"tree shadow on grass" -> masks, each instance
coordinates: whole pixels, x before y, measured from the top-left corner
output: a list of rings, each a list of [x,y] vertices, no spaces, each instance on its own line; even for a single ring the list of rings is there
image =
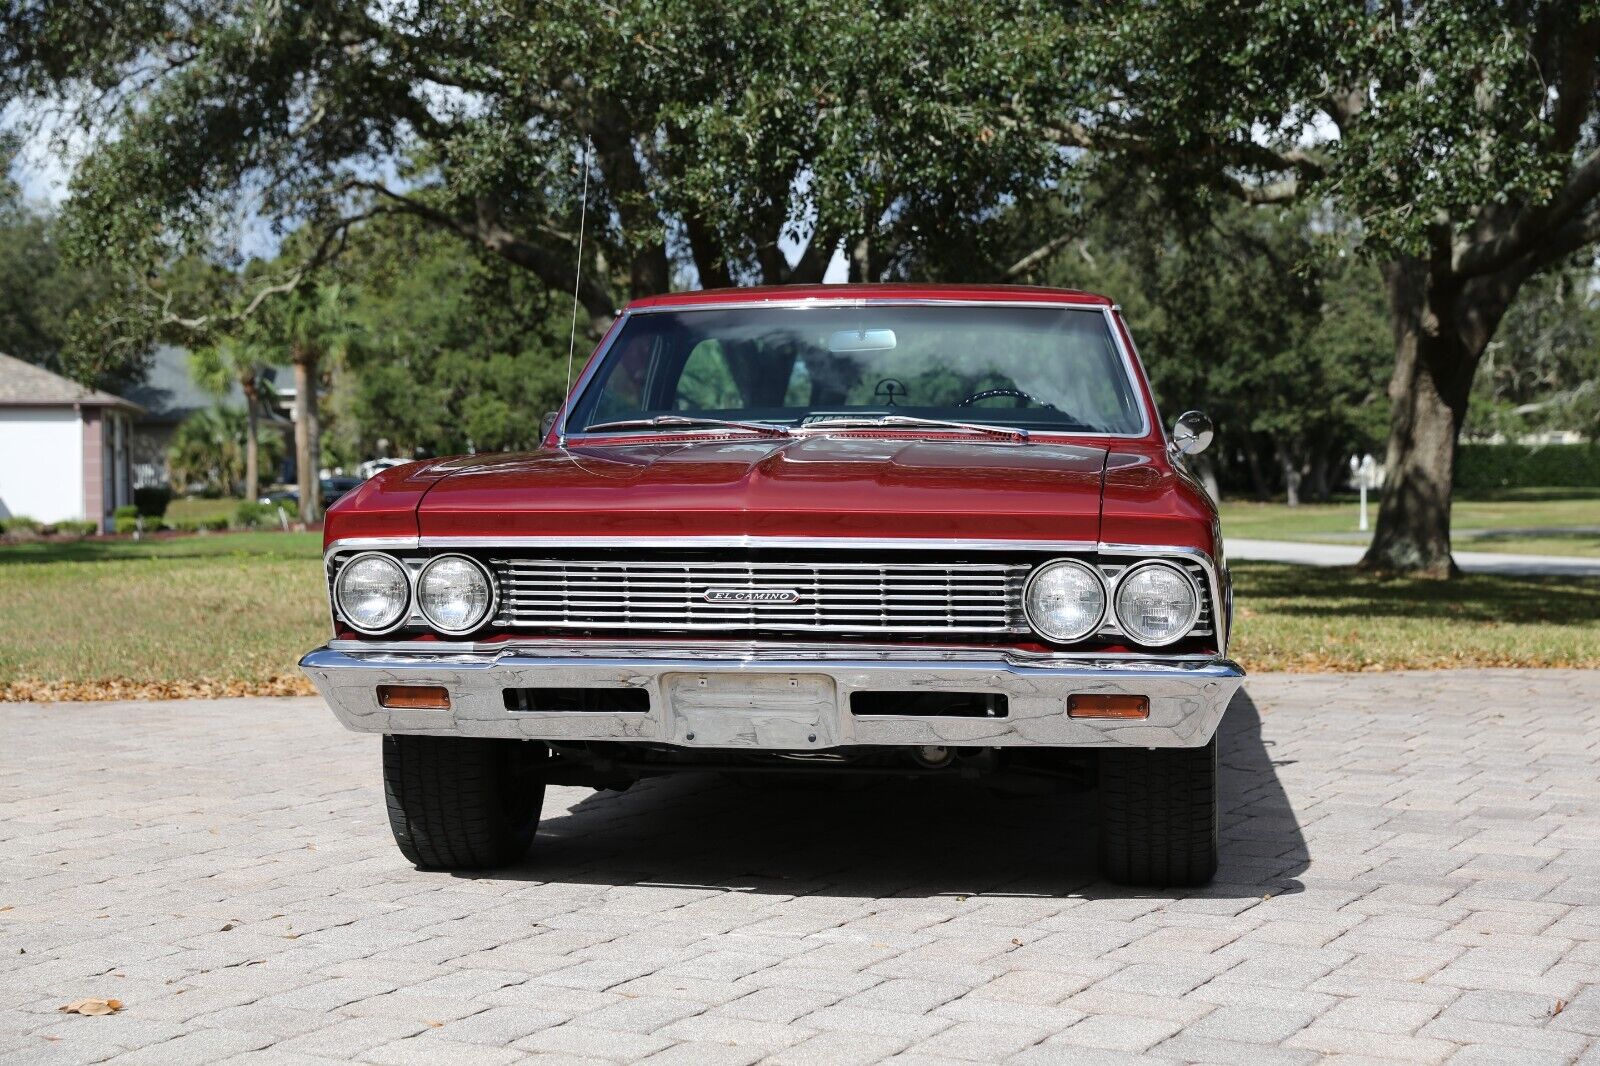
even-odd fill
[[[1469,574],[1447,581],[1419,578],[1374,576],[1351,568],[1325,568],[1278,564],[1239,563],[1234,566],[1237,596],[1259,613],[1310,618],[1389,618],[1452,622],[1554,624],[1591,623],[1600,611],[1600,579],[1565,576],[1524,576]]]
[[[1255,703],[1241,690],[1220,729],[1222,865],[1213,884],[1198,890],[1149,891],[1121,888],[1098,879],[1095,855],[1096,827],[1094,794],[1037,797],[995,794],[973,783],[923,780],[893,781],[857,788],[831,783],[812,790],[776,787],[749,789],[712,775],[689,775],[649,780],[623,793],[595,793],[562,810],[548,800],[533,855],[523,867],[486,876],[578,884],[679,886],[786,895],[818,894],[849,897],[1020,896],[1195,896],[1245,898],[1296,892],[1309,859],[1304,839],[1278,775]]]

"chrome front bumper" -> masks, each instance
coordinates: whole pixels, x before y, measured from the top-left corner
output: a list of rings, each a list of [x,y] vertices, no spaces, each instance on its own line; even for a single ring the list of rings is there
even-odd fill
[[[338,641],[306,655],[299,663],[347,729],[366,732],[488,737],[556,741],[626,741],[694,748],[808,750],[857,745],[921,746],[1194,747],[1208,743],[1244,675],[1229,659],[1078,658],[970,648],[692,643],[646,645],[572,641],[505,645],[432,645],[422,642],[378,648],[364,642]],[[1010,712],[1003,718],[876,716],[852,714],[850,693],[956,691],[1005,694]],[[507,688],[607,688],[645,690],[649,711],[527,711],[507,709]],[[1075,694],[1129,694],[1149,697],[1149,717],[1142,720],[1104,720],[1068,717],[1067,698]],[[378,705],[377,685],[442,685],[450,695],[449,710],[394,709]]]

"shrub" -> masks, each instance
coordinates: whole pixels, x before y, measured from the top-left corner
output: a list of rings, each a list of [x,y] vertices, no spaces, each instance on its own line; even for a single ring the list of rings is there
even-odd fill
[[[271,526],[277,524],[277,508],[273,505],[246,500],[240,502],[235,509],[231,523],[235,528],[252,529],[264,526]]]
[[[20,515],[5,519],[0,519],[0,532],[11,534],[20,533],[39,533],[43,527],[42,523],[30,517]]]
[[[113,512],[113,519],[132,518],[137,517],[140,513],[136,505],[132,504],[127,504],[116,507]]]
[[[55,524],[55,529],[58,534],[84,536],[91,535],[99,531],[99,524],[91,520],[64,520]]]
[[[177,519],[170,523],[170,528],[180,531],[193,533],[223,530],[227,529],[229,525],[229,519],[223,515],[214,517]]]
[[[164,516],[172,497],[172,489],[164,486],[148,486],[135,489],[133,495],[137,514],[149,518],[159,518]]]
[[[138,529],[138,517],[134,515],[115,515],[113,521],[113,530],[119,534],[132,534]]]
[[[1600,443],[1536,446],[1509,444],[1498,445],[1471,443],[1459,446],[1455,482],[1458,490],[1477,491],[1506,488],[1548,487],[1589,488],[1600,486]]]

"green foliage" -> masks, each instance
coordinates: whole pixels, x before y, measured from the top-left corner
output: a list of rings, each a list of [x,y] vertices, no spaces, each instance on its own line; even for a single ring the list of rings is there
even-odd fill
[[[1030,274],[1028,279],[1101,292],[1122,303],[1166,421],[1191,408],[1206,411],[1218,425],[1218,442],[1206,455],[1226,489],[1261,493],[1281,491],[1288,476],[1305,477],[1309,493],[1323,498],[1344,477],[1339,469],[1348,455],[1380,449],[1389,413],[1383,387],[1392,362],[1392,345],[1376,271],[1354,259],[1347,236],[1305,212],[1269,213],[1223,204],[1203,226],[1172,215],[1163,200],[1113,185],[1090,200],[1077,242]],[[1041,204],[1019,209],[1000,223],[1014,234],[995,249],[1002,261],[1024,253],[1039,231],[1061,226],[1067,208]]]
[[[278,525],[277,506],[249,500],[243,500],[238,503],[233,512],[229,524],[232,528],[246,530],[274,526]]]
[[[55,530],[58,535],[77,536],[87,536],[99,532],[99,524],[92,520],[63,520],[55,523]]]
[[[28,516],[12,516],[8,518],[0,518],[0,533],[13,534],[21,533],[34,534],[40,533],[44,526],[40,521]]]
[[[1468,436],[1481,437],[1497,433],[1513,437],[1542,430],[1572,430],[1600,438],[1600,301],[1595,292],[1597,277],[1591,266],[1568,268],[1526,284],[1504,318],[1494,341],[1488,346],[1475,378],[1467,427]]]
[[[196,486],[227,493],[243,480],[245,465],[245,414],[233,408],[216,407],[190,415],[178,428],[169,447],[167,459],[172,484],[177,489],[186,491]],[[263,452],[268,440],[277,435],[264,435]]]
[[[165,514],[172,497],[172,490],[165,486],[149,486],[134,489],[134,503],[139,515],[151,518],[160,518]]]
[[[1494,489],[1540,487],[1591,488],[1600,487],[1600,444],[1530,446],[1515,444],[1463,443],[1458,450],[1456,470],[1456,488],[1460,491],[1481,491]]]
[[[376,454],[382,441],[391,454],[436,454],[523,449],[536,444],[541,414],[559,404],[565,391],[568,304],[550,297],[523,272],[473,253],[455,240],[411,223],[370,227],[340,269],[353,296],[351,310],[366,343],[349,353],[333,399],[335,428],[347,452],[364,456]]]
[[[221,531],[229,528],[229,518],[225,516],[180,518],[169,521],[170,528],[182,532],[192,533]]]
[[[292,282],[302,262],[323,263],[339,249],[352,218],[399,212],[497,255],[558,292],[571,285],[584,157],[589,161],[588,267],[579,296],[592,322],[602,323],[622,300],[697,276],[701,282],[818,280],[836,247],[851,246],[866,277],[887,271],[904,251],[963,240],[995,206],[1026,195],[1059,163],[1056,150],[1009,114],[1018,90],[1051,77],[1067,22],[1050,4],[986,1],[854,5],[794,0],[738,9],[670,0],[550,4],[508,10],[452,0],[413,13],[317,0],[196,7],[132,0],[92,18],[39,0],[25,0],[0,13],[0,101],[10,92],[52,95],[93,135],[72,187],[66,223],[71,245],[85,261],[110,260],[127,282],[118,312],[98,321],[145,338],[188,318],[202,331],[239,312],[267,282]],[[225,261],[243,193],[272,222],[308,231],[294,262],[233,292],[143,284],[194,253]],[[777,243],[786,236],[808,247],[792,267]]]
[[[140,512],[138,506],[134,504],[124,504],[116,507],[113,512],[113,518],[119,519],[124,518],[134,518],[139,516]]]
[[[56,217],[25,202],[18,187],[6,177],[14,157],[13,141],[0,131],[0,352],[65,373],[93,386],[116,391],[135,380],[143,370],[145,349],[137,347],[112,353],[78,348],[71,341],[109,293],[108,274],[99,264],[80,265],[68,262],[61,249],[61,228]]]

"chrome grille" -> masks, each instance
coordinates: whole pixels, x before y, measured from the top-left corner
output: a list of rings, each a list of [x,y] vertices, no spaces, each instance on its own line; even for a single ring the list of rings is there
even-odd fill
[[[1029,631],[1021,612],[1021,590],[1032,565],[1024,563],[786,562],[667,561],[497,558],[490,561],[500,585],[498,625],[520,628],[663,630],[751,630],[898,633],[1021,633]]]
[[[1022,589],[1033,568],[1053,555],[1026,562],[824,562],[517,558],[487,558],[500,595],[492,625],[510,629],[659,631],[668,632],[734,630],[789,632],[1030,635],[1021,606]],[[1209,575],[1200,563],[1180,557],[1166,557],[1191,573],[1202,593],[1201,611],[1191,637],[1216,635]],[[793,590],[796,599],[756,604],[706,600],[707,590]],[[1125,569],[1155,555],[1097,562],[1109,588]],[[1094,639],[1115,642],[1125,638],[1110,611]],[[356,550],[334,552],[326,561],[329,584]],[[425,619],[413,608],[406,626],[426,629]],[[412,571],[420,568],[423,558],[402,557]]]

